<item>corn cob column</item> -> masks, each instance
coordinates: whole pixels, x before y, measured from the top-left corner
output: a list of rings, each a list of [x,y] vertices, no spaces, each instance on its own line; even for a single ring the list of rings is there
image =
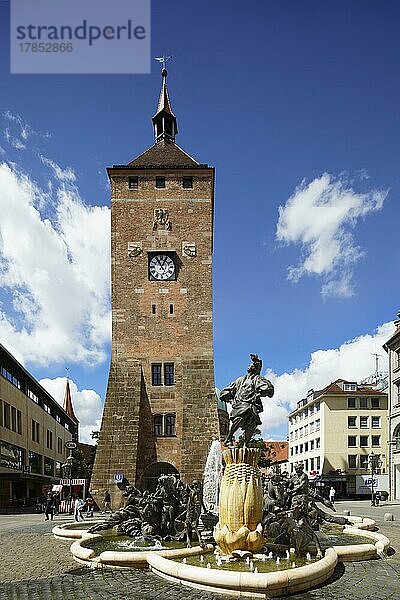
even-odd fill
[[[235,550],[247,550],[253,552],[259,551],[266,541],[262,535],[263,493],[260,473],[257,465],[259,450],[251,448],[230,448],[223,453],[226,466],[221,482],[219,506],[219,521],[214,530],[214,539],[225,554],[230,554]]]

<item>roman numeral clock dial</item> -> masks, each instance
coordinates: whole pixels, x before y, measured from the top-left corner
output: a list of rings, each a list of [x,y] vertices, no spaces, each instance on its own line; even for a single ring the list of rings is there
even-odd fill
[[[149,257],[149,275],[151,280],[155,280],[162,281],[172,280],[176,279],[176,274],[175,263],[172,256],[165,254],[157,254]]]

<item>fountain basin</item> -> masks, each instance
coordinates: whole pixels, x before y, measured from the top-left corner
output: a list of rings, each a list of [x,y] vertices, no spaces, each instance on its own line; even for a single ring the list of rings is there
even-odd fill
[[[103,536],[99,534],[92,534],[88,533],[83,535],[82,539],[76,541],[72,544],[70,549],[74,559],[82,564],[96,568],[126,569],[139,568],[147,568],[148,564],[148,555],[153,554],[174,559],[203,554],[213,551],[214,547],[210,544],[203,548],[199,546],[188,548],[184,547],[180,548],[158,550],[117,551],[102,551],[98,556],[94,549],[87,546],[92,546],[94,540],[102,540]]]
[[[390,544],[389,538],[377,532],[373,532],[368,530],[364,530],[363,535],[366,537],[371,539],[371,544],[358,544],[342,546],[333,546],[338,555],[340,562],[361,561],[384,556]],[[359,535],[359,527],[349,526],[345,526],[343,531],[347,534],[352,535]]]
[[[207,569],[205,574],[205,568],[175,562],[157,553],[149,553],[147,559],[151,570],[156,574],[172,582],[208,591],[236,596],[238,595],[253,598],[278,597],[300,591],[306,590],[322,583],[331,577],[338,561],[338,556],[334,548],[327,548],[324,558],[301,567],[267,573],[241,572],[216,569]]]
[[[93,520],[81,522],[80,523],[72,522],[67,523],[53,527],[52,532],[55,538],[62,539],[70,541],[76,539],[81,539],[83,535],[87,533],[88,529],[94,525],[100,523],[104,523],[104,518],[99,520]]]
[[[372,543],[349,543],[345,545],[332,545],[326,549],[324,558],[296,568],[287,568],[280,571],[260,573],[227,569],[228,565],[218,568],[208,568],[205,573],[206,558],[202,567],[175,562],[164,557],[150,553],[147,559],[151,570],[156,574],[173,582],[205,590],[229,595],[255,598],[278,597],[310,589],[326,581],[333,573],[337,562],[360,561],[383,557],[390,543],[387,537],[379,533],[367,530],[373,525],[360,519],[356,524],[364,524],[362,538],[368,540]],[[343,535],[360,539],[360,527],[354,526],[344,526]],[[316,548],[310,546],[309,551],[315,554]]]

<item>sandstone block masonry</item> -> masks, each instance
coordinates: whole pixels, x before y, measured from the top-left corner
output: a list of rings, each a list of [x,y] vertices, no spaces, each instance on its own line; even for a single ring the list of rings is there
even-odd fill
[[[160,142],[127,166],[116,166],[108,170],[112,191],[112,217],[111,234],[112,256],[112,359],[103,419],[91,486],[100,500],[106,489],[113,493],[114,509],[120,501],[120,495],[113,474],[120,474],[140,488],[150,488],[158,473],[175,469],[186,482],[201,477],[209,447],[213,439],[219,438],[219,425],[215,394],[212,333],[212,261],[214,169],[196,162],[173,143]],[[173,258],[177,277],[169,280],[152,280],[149,273],[150,257],[165,252]],[[164,369],[166,364],[173,365],[173,385],[166,385]],[[154,385],[153,364],[161,365],[161,385]],[[174,428],[166,428],[165,416],[173,416]],[[156,220],[160,210],[164,211],[163,218]],[[157,152],[157,165],[151,164]],[[165,187],[158,187],[161,177]]]

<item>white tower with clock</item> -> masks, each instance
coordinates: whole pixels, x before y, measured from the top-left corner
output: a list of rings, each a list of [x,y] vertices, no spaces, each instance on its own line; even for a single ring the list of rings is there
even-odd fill
[[[113,318],[111,366],[102,424],[91,485],[91,489],[100,496],[108,488],[117,498],[121,486],[117,481],[122,478],[143,489],[153,489],[160,473],[179,473],[185,481],[201,478],[210,443],[219,436],[218,412],[214,390],[214,376],[212,330],[212,263],[214,168],[197,161],[176,144],[177,122],[171,107],[167,86],[167,72],[163,67],[161,92],[156,113],[153,118],[155,144],[126,165],[116,165],[108,169],[112,193],[112,310]]]

